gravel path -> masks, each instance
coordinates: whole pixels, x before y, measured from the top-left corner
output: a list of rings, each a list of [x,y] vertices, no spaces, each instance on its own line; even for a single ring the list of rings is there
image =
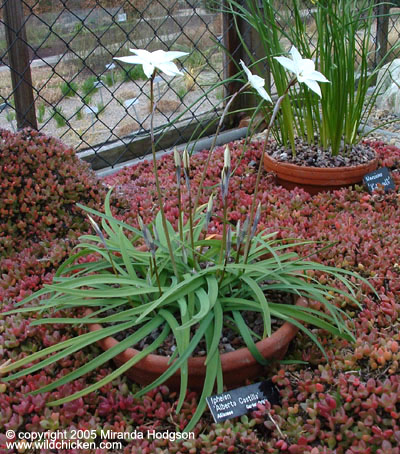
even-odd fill
[[[89,108],[83,104],[78,96],[63,99],[58,105],[61,114],[67,120],[65,125],[59,126],[53,116],[53,110],[47,108],[42,122],[38,124],[41,131],[48,135],[60,138],[65,143],[79,150],[102,143],[115,141],[142,129],[150,130],[150,104],[149,99],[150,85],[148,81],[139,81],[133,82],[127,82],[111,88],[102,87],[93,95]],[[210,71],[203,71],[196,79],[196,85],[180,100],[176,93],[187,82],[182,78],[175,78],[165,77],[163,81],[155,85],[155,95],[158,105],[154,121],[154,127],[163,126],[181,116],[180,120],[189,122],[204,113],[211,111],[220,106],[222,89],[215,90],[195,105],[190,107],[207,89],[209,85],[217,81],[217,73]],[[12,111],[5,109],[0,114],[0,125],[8,129],[16,129],[16,120],[10,121],[9,116]],[[128,107],[127,102],[135,99],[136,103]],[[99,114],[93,112],[100,108]],[[105,110],[100,110],[103,104]]]

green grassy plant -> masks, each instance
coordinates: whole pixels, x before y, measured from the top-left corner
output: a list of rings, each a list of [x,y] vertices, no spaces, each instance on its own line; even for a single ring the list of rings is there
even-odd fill
[[[187,93],[188,92],[185,86],[180,86],[176,91],[176,93],[180,101],[183,102],[183,100]]]
[[[40,103],[37,110],[37,119],[39,123],[43,123],[45,114],[45,109],[46,111],[45,105],[44,103]]]
[[[143,71],[142,66],[138,65],[137,66],[131,67],[128,69],[123,69],[121,79],[125,82],[135,81],[139,80],[143,80],[147,79]]]
[[[105,107],[103,103],[101,103],[101,102],[97,104],[97,107],[98,111],[97,115],[99,115],[104,112],[106,107]]]
[[[115,81],[115,79],[112,72],[110,71],[103,75],[101,79],[108,87],[112,87],[114,85]]]
[[[77,83],[73,82],[68,82],[64,81],[60,86],[61,94],[62,92],[63,97],[72,97],[76,95],[78,91],[78,87]]]
[[[66,124],[66,119],[64,115],[63,110],[61,107],[54,107],[53,112],[53,117],[56,122],[57,128],[60,128],[65,126]]]
[[[76,115],[74,115],[77,120],[82,120],[83,116],[82,109],[82,107],[80,107],[76,109],[75,114]]]
[[[98,79],[94,76],[89,76],[83,83],[81,87],[81,91],[83,99],[86,100],[86,103],[89,104],[91,99],[93,96],[98,90],[98,88],[95,88],[95,84],[97,80]]]

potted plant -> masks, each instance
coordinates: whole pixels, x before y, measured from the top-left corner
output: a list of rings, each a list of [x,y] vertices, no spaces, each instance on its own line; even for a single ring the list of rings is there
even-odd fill
[[[325,352],[311,326],[353,342],[350,317],[332,302],[335,294],[360,305],[356,298],[356,278],[369,285],[366,280],[347,270],[324,265],[299,256],[292,248],[308,242],[280,240],[274,234],[257,231],[262,205],[256,203],[262,166],[260,161],[253,201],[246,221],[233,227],[228,221],[228,198],[231,164],[229,146],[225,150],[220,188],[203,207],[198,205],[199,193],[192,195],[190,157],[186,149],[182,155],[175,151],[175,161],[179,214],[176,230],[167,220],[164,211],[153,139],[152,144],[153,162],[159,209],[154,221],[148,226],[138,217],[139,229],[126,224],[113,217],[110,205],[110,191],[106,197],[104,214],[80,205],[88,214],[97,235],[83,235],[76,252],[60,266],[51,284],[22,301],[11,313],[28,312],[48,313],[53,316],[36,318],[33,325],[56,324],[87,325],[89,331],[32,354],[13,363],[0,366],[3,375],[25,366],[29,367],[1,379],[7,381],[33,373],[90,345],[101,342],[104,352],[86,364],[50,384],[35,390],[33,394],[47,392],[81,377],[114,358],[119,367],[109,375],[74,394],[47,404],[55,407],[95,391],[131,369],[131,378],[147,385],[138,392],[137,397],[167,381],[180,389],[176,412],[182,407],[188,387],[193,385],[202,388],[197,409],[186,430],[193,428],[206,407],[206,398],[216,390],[222,392],[227,375],[237,375],[231,384],[236,385],[250,375],[256,376],[268,362],[268,358],[282,358],[290,341],[299,329],[306,334]],[[150,77],[152,112],[157,108],[153,103],[153,82],[157,70],[180,74],[172,60],[179,57],[178,53],[137,51],[132,63],[143,64],[145,73]],[[229,327],[243,342],[243,349],[230,353],[220,353],[220,342]],[[217,196],[223,211],[221,237],[206,234]],[[244,66],[250,85],[267,101],[269,96],[263,89],[264,82]],[[318,281],[318,273],[332,276],[337,282],[337,288]],[[272,299],[277,292],[293,295],[297,304]],[[262,320],[260,333],[251,324],[255,317]],[[310,307],[304,300],[318,301],[321,305],[319,310]],[[274,333],[273,319],[281,320],[285,323]],[[76,308],[86,311],[81,318],[76,318]],[[167,358],[157,357],[158,348],[166,352]],[[272,123],[284,96],[276,103]],[[185,191],[188,202],[186,208],[181,205]],[[146,370],[155,362],[156,370]],[[125,350],[137,345],[133,353]],[[206,165],[202,175],[202,182],[207,170]],[[36,306],[31,305],[34,300],[40,300]],[[65,316],[55,317],[61,310]],[[118,343],[115,337],[122,334]]]
[[[374,19],[373,2],[362,0],[355,5],[345,0],[318,0],[309,12],[316,33],[308,33],[300,0],[291,1],[292,22],[288,23],[287,9],[277,10],[271,0],[251,0],[244,5],[236,0],[228,0],[229,9],[236,21],[237,29],[250,60],[259,66],[266,64],[271,72],[278,95],[284,93],[290,77],[294,75],[300,79],[302,72],[312,70],[314,63],[329,81],[317,88],[303,84],[291,87],[290,96],[283,102],[281,112],[273,128],[275,141],[269,144],[265,159],[265,169],[277,173],[278,182],[289,188],[300,186],[313,193],[361,182],[363,175],[377,168],[377,158],[369,146],[362,142],[361,125],[366,122],[379,91],[378,85],[371,94],[368,90],[372,85],[383,62],[371,71],[369,62],[371,43],[371,29]],[[265,57],[257,62],[252,51],[246,46],[246,42],[240,31],[239,19],[254,27]],[[289,50],[291,59],[285,56]],[[299,51],[306,59],[300,58]]]

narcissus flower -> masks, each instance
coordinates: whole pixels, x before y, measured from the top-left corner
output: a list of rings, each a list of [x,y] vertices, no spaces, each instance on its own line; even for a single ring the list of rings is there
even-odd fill
[[[313,91],[319,96],[321,97],[321,90],[317,82],[330,82],[324,75],[319,72],[315,70],[315,65],[313,61],[309,59],[303,59],[297,49],[293,46],[290,51],[292,59],[282,56],[275,58],[279,63],[287,69],[295,74],[298,82],[300,83],[304,83]]]
[[[264,79],[257,75],[253,75],[250,71],[246,66],[242,60],[240,60],[240,63],[244,70],[247,76],[248,80],[250,84],[258,93],[262,98],[269,102],[273,102],[272,101],[269,95],[266,91],[264,87],[265,83]]]
[[[134,56],[118,57],[114,57],[114,59],[119,60],[125,63],[134,64],[141,64],[145,75],[149,78],[151,77],[155,69],[157,69],[164,73],[168,76],[183,75],[176,65],[173,60],[189,54],[187,52],[175,51],[169,51],[159,50],[152,52],[142,49],[130,49],[131,52],[135,54]]]

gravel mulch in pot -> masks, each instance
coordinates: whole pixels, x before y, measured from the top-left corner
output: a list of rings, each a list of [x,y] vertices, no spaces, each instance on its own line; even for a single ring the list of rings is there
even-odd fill
[[[355,166],[367,163],[375,158],[375,152],[368,144],[360,143],[340,152],[338,156],[332,156],[330,149],[325,150],[316,145],[310,145],[296,137],[295,144],[296,155],[293,155],[292,150],[279,145],[275,143],[271,143],[267,150],[268,154],[277,161],[304,166],[323,168],[348,167]]]

